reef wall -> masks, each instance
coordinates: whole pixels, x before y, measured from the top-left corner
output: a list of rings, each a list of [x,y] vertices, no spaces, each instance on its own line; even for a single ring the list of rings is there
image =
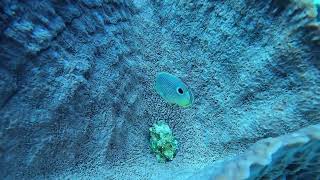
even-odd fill
[[[214,163],[235,158],[253,144],[262,139],[284,135],[308,126],[320,123],[320,30],[316,7],[309,1],[287,0],[236,0],[196,1],[124,0],[34,1],[4,0],[0,3],[0,171],[2,179],[80,178],[139,179],[146,177],[150,179],[185,179],[200,176],[207,166],[211,167]],[[195,101],[192,107],[185,109],[167,104],[156,94],[153,86],[155,75],[161,71],[167,71],[183,79],[194,92]],[[161,119],[169,124],[179,143],[177,155],[170,163],[160,164],[150,152],[148,127]],[[210,172],[208,178],[215,173]]]

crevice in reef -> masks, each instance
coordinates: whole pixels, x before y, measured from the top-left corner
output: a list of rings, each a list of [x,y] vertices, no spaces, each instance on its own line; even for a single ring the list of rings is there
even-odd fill
[[[13,97],[20,91],[18,90],[13,90],[15,91],[11,91],[10,96],[9,94],[1,105],[0,108],[0,112],[6,105],[7,104],[8,104]]]

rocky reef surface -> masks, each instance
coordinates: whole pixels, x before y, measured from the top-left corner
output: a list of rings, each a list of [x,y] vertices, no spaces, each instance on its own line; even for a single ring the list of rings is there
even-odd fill
[[[275,137],[294,132],[302,128],[320,123],[320,33],[318,10],[311,0],[225,0],[205,1],[121,0],[37,1],[1,0],[0,6],[0,179],[166,179],[207,178],[218,177],[214,164],[223,161],[226,166],[255,143],[266,138]],[[193,91],[195,100],[191,109],[168,105],[154,90],[154,76],[161,71],[167,71],[183,79]],[[179,143],[179,147],[176,157],[168,163],[158,163],[149,146],[149,127],[160,119],[168,123]],[[312,147],[312,157],[317,158],[319,154],[319,134],[306,135],[301,147]],[[303,166],[302,170],[314,173],[317,166]]]

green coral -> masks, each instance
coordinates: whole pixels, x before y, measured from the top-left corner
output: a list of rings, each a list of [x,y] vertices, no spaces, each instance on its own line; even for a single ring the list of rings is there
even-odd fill
[[[150,146],[152,151],[156,156],[159,162],[165,162],[171,160],[175,157],[178,146],[178,142],[177,141],[174,137],[170,128],[164,121],[157,121],[159,122],[153,124],[153,126],[149,128],[150,134]]]

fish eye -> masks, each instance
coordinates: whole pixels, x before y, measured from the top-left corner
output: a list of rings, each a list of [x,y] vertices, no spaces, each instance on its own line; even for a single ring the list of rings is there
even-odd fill
[[[179,94],[183,94],[184,92],[182,88],[178,88],[177,90]]]

